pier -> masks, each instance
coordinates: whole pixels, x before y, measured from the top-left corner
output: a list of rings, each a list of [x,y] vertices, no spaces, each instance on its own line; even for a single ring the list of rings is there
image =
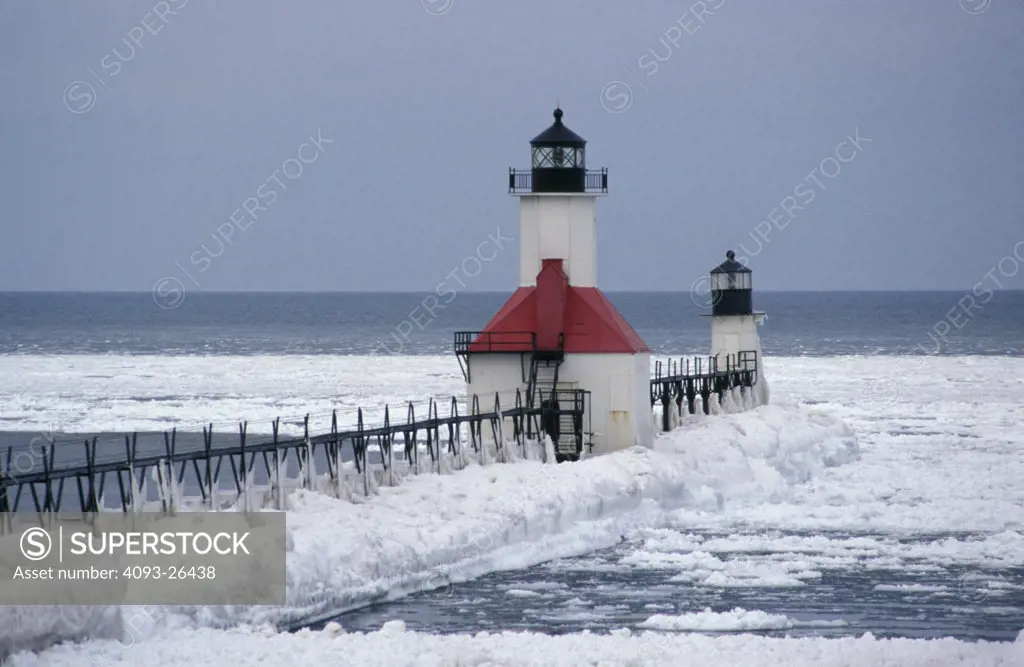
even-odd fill
[[[587,426],[587,390],[552,390],[546,400],[557,401],[562,417],[567,417],[574,428],[560,431],[550,421],[549,410],[528,406],[519,390],[514,393],[512,406],[503,408],[498,393],[490,406],[475,395],[468,401],[469,411],[459,412],[466,399],[428,400],[418,415],[415,402],[393,411],[386,405],[381,423],[368,424],[360,407],[354,425],[341,425],[337,411],[331,413],[329,430],[313,432],[308,414],[302,422],[303,435],[287,437],[280,434],[281,419],[271,423],[272,435],[250,435],[248,422],[239,422],[237,434],[215,437],[212,425],[203,427],[202,434],[178,431],[99,437],[76,441],[49,439],[42,445],[9,446],[0,459],[0,512],[102,512],[107,490],[115,489],[117,506],[122,512],[139,511],[143,505],[154,503],[146,475],[154,482],[157,510],[168,512],[178,508],[184,489],[196,490],[203,509],[220,509],[222,505],[249,501],[249,488],[262,481],[265,501],[283,510],[286,485],[313,488],[322,481],[339,496],[345,493],[343,486],[356,480],[367,495],[377,484],[396,484],[395,470],[397,463],[414,473],[440,469],[443,455],[481,456],[486,443],[493,443],[498,461],[510,458],[503,449],[512,444],[520,457],[526,457],[529,433],[547,432],[583,447]],[[326,479],[319,481],[317,471],[326,469]],[[290,470],[298,472],[298,478],[288,478]]]
[[[47,439],[43,444],[11,446],[0,454],[0,512],[139,511],[144,506],[164,512],[176,511],[186,497],[204,509],[219,509],[241,502],[247,510],[252,489],[262,494],[259,502],[285,510],[284,498],[289,488],[317,488],[321,483],[340,497],[353,489],[368,495],[379,484],[396,484],[396,466],[407,472],[442,471],[442,457],[482,457],[491,445],[498,461],[527,457],[528,443],[550,437],[556,452],[589,450],[591,435],[589,390],[561,386],[557,379],[543,386],[537,380],[538,354],[523,354],[521,370],[530,390],[512,393],[511,406],[503,407],[500,393],[485,404],[477,394],[468,401],[455,395],[443,401],[432,398],[419,406],[411,402],[395,410],[385,405],[382,419],[371,423],[358,408],[354,424],[341,424],[337,411],[330,413],[328,428],[312,429],[309,414],[299,424],[302,435],[282,435],[280,417],[270,424],[271,434],[250,434],[248,421],[238,423],[237,432],[215,432],[212,424],[203,427],[202,432],[174,431],[97,436],[80,440]],[[720,400],[735,387],[747,392],[758,380],[756,351],[724,356],[658,361],[650,385],[651,407],[661,404],[661,431],[670,430],[670,405],[674,402],[679,414],[695,414],[697,396],[708,415],[712,393]],[[483,344],[496,351],[506,350],[499,338],[460,331],[457,350]],[[110,507],[105,500],[112,490],[115,504]],[[510,446],[518,450],[510,457],[504,450]]]
[[[661,404],[662,431],[670,431],[670,407],[673,402],[679,415],[696,413],[696,397],[700,397],[704,415],[710,413],[710,398],[713,393],[721,401],[726,393],[738,388],[743,392],[749,392],[758,381],[758,355],[756,351],[742,351],[732,355],[662,361],[656,361],[654,378],[650,381],[651,406]]]

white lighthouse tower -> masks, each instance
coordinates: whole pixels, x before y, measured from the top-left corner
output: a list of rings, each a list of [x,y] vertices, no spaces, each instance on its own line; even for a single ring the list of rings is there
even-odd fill
[[[479,395],[482,402],[496,393],[508,397],[518,388],[531,409],[545,408],[544,432],[553,438],[558,460],[575,460],[580,454],[579,424],[557,419],[557,409],[587,392],[583,431],[593,453],[602,453],[653,442],[653,427],[650,412],[650,349],[596,286],[596,201],[607,194],[607,169],[587,171],[585,159],[586,141],[563,124],[563,110],[554,110],[554,123],[531,141],[532,162],[530,171],[509,170],[509,193],[520,199],[520,286],[481,332],[456,332],[456,353],[464,360],[468,396]]]
[[[769,403],[769,388],[764,374],[763,357],[757,326],[764,320],[766,312],[754,312],[752,301],[752,270],[735,260],[735,253],[729,249],[726,254],[726,261],[710,271],[712,304],[711,323],[711,354],[719,357],[720,361],[728,357],[739,357],[742,352],[756,352],[757,379],[753,387],[753,393],[757,406]]]

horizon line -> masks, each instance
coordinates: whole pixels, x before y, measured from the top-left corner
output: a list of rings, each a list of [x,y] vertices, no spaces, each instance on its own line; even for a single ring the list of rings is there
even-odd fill
[[[434,294],[432,290],[343,290],[269,289],[225,289],[187,290],[192,294],[359,294],[384,294],[393,295]],[[756,289],[756,293],[934,293],[956,293],[966,290],[969,294],[973,288],[961,288],[922,289],[918,288],[888,289]],[[113,289],[87,290],[77,289],[0,289],[0,295],[13,294],[110,294],[143,295],[151,294],[153,290]],[[671,294],[686,294],[691,290],[651,289],[601,289],[606,293]],[[511,294],[506,290],[495,289],[493,290],[458,290],[456,294]],[[993,292],[1011,292],[1024,291],[1024,288],[1007,288],[992,289]]]

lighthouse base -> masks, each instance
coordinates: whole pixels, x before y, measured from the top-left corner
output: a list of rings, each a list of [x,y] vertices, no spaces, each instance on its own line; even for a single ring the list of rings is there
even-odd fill
[[[731,315],[711,316],[711,355],[716,355],[723,359],[731,355],[736,355],[742,351],[756,351],[758,360],[757,381],[754,387],[755,399],[758,405],[768,404],[769,400],[768,384],[764,374],[763,356],[757,327],[765,318],[766,312],[755,312],[747,315]]]
[[[567,354],[560,377],[573,381],[577,388],[591,391],[590,410],[592,454],[600,454],[621,450],[637,445],[648,446],[653,443],[654,434],[649,405],[650,353],[643,352],[631,354]]]
[[[585,426],[584,440],[588,454],[598,454],[621,450],[637,445],[649,446],[653,442],[654,430],[650,414],[650,356],[648,352],[630,354],[587,353],[566,354],[559,368],[557,386],[545,389],[589,391],[589,399],[583,421]],[[517,389],[522,397],[527,397],[528,385],[529,354],[504,353],[469,354],[468,362],[472,370],[467,387],[467,396],[478,395],[481,401],[490,404],[497,394],[503,407],[513,407]],[[574,452],[569,451],[570,435],[559,428],[559,442],[556,449],[561,458],[571,459]]]

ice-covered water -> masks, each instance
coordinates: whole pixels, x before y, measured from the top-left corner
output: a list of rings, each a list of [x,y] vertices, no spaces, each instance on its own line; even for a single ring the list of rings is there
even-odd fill
[[[824,642],[806,635],[951,636],[1010,640],[1021,627],[1021,569],[1024,565],[1024,359],[1002,357],[776,357],[767,360],[776,405],[746,414],[692,419],[654,451],[633,450],[579,464],[548,468],[534,462],[471,468],[453,475],[424,475],[357,505],[307,492],[294,497],[290,522],[296,549],[289,559],[289,610],[237,610],[212,616],[169,616],[144,629],[132,646],[96,641],[14,659],[12,665],[76,665],[96,654],[127,663],[217,665],[249,655],[316,664],[387,664],[381,654],[455,656],[469,664],[511,655],[504,664],[545,664],[543,651],[569,657],[621,655],[620,664],[668,664],[681,651],[713,666],[744,658],[746,664],[869,664],[903,655],[899,664],[960,665],[1024,664],[1024,643],[993,645],[899,641],[882,644],[872,637]],[[0,414],[19,430],[48,428],[47,407],[61,406],[67,431],[155,428],[173,413],[187,422],[270,419],[300,405],[323,412],[358,395],[372,404],[458,391],[463,384],[451,357],[380,358],[310,357],[222,358],[82,356],[69,365],[44,356],[0,356]],[[340,633],[333,624],[321,632],[215,631],[198,627],[211,618],[237,623],[300,618],[348,605],[365,606],[342,623],[371,630],[400,617],[433,633],[529,628],[542,633],[633,628],[582,641],[581,635],[508,637],[441,637],[406,633],[395,623],[371,634]],[[804,638],[698,637],[692,633],[742,631]],[[449,581],[455,586],[410,598],[400,597]],[[31,632],[35,621],[23,616],[13,628]],[[389,596],[399,598],[385,607],[364,607]]]
[[[868,631],[878,637],[936,638],[946,636],[969,640],[1012,641],[1024,625],[1024,567],[964,562],[934,557],[894,557],[896,550],[928,549],[935,541],[985,539],[979,535],[943,535],[895,537],[885,540],[842,533],[810,534],[776,532],[715,534],[662,529],[648,532],[650,538],[624,541],[622,545],[573,558],[558,559],[523,570],[500,572],[341,615],[336,620],[351,630],[374,631],[389,620],[400,619],[411,629],[427,632],[459,633],[501,629],[547,633],[610,632],[621,627],[706,632],[710,626],[694,622],[706,610],[723,617],[735,609],[764,613],[769,622],[754,626],[733,623],[718,627],[714,631],[755,631],[766,636],[858,636]],[[690,620],[689,624],[649,622],[658,616]]]

